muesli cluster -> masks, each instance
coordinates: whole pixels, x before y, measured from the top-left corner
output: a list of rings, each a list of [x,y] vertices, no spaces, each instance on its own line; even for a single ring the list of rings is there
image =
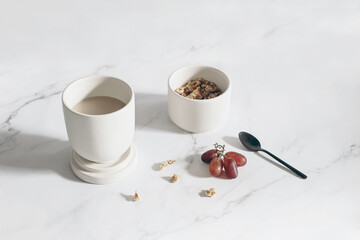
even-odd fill
[[[213,197],[216,193],[216,192],[215,188],[211,188],[205,192],[206,196],[209,197]]]
[[[170,160],[162,162],[160,166],[160,170],[162,170],[169,165],[170,165],[176,162],[176,160]]]
[[[139,194],[138,193],[136,189],[134,196],[133,197],[133,201],[136,202],[136,201],[140,200]]]
[[[208,99],[216,97],[222,94],[222,93],[219,87],[213,82],[206,80],[202,78],[196,78],[195,80],[191,80],[189,81],[184,85],[176,89],[175,92],[182,96],[192,99]]]
[[[174,174],[170,179],[169,181],[173,183],[177,182],[180,176],[178,174]]]

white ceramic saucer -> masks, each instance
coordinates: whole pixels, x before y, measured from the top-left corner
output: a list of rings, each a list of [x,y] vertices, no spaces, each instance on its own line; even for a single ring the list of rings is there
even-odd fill
[[[88,160],[84,158],[77,153],[73,150],[70,161],[71,167],[76,176],[83,180],[83,181],[95,184],[105,184],[116,183],[124,177],[131,173],[134,169],[136,165],[137,161],[137,153],[135,147],[133,143],[128,149],[119,159],[112,161],[104,163],[96,163]]]

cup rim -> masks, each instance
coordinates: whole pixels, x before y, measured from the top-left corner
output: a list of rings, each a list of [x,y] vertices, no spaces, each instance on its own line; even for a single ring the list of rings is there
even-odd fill
[[[109,116],[117,113],[124,109],[128,108],[129,103],[134,99],[134,92],[131,86],[126,82],[118,78],[110,76],[98,74],[92,74],[94,75],[90,75],[79,78],[73,81],[66,86],[62,92],[61,97],[63,105],[64,106],[70,111],[75,114],[88,117],[98,117]],[[91,78],[89,77],[104,78],[112,78],[123,82],[123,83],[127,85],[131,91],[131,97],[129,102],[123,107],[119,109],[109,113],[103,114],[96,114],[98,115],[91,114],[87,114],[76,111],[75,111],[66,104],[64,100],[64,94],[67,89],[76,82],[77,82],[86,78]]]
[[[171,74],[168,79],[168,89],[170,89],[172,93],[174,93],[176,96],[188,101],[201,102],[208,102],[215,101],[220,98],[223,98],[223,94],[224,95],[231,91],[230,90],[231,86],[231,82],[228,76],[222,71],[216,68],[210,66],[202,65],[189,65],[180,68],[171,73]],[[174,91],[170,86],[170,81],[174,74],[181,70],[189,68],[196,68],[194,67],[198,68],[201,67],[214,70],[217,71],[224,76],[228,83],[228,85],[225,91],[220,95],[213,98],[207,99],[193,99],[182,96]]]

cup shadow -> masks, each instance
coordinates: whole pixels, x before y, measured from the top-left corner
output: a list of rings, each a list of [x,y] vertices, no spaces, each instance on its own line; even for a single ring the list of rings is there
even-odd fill
[[[144,93],[135,93],[135,120],[136,130],[140,130],[151,129],[158,131],[172,132],[179,134],[186,134],[187,132],[181,129],[173,123],[170,119],[168,115],[167,102],[167,96],[165,95]]]
[[[82,182],[73,173],[70,166],[70,158],[72,149],[69,142],[43,136],[24,134],[20,133],[15,136],[6,137],[7,133],[3,131],[0,135],[5,136],[3,141],[0,144],[0,168],[9,172],[18,173],[30,172],[34,174],[51,171],[66,179],[77,182]]]

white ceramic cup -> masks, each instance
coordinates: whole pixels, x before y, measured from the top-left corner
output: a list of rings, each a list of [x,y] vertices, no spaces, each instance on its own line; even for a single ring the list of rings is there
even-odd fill
[[[170,119],[181,128],[190,132],[199,133],[212,130],[222,125],[227,121],[230,107],[231,85],[229,78],[220,70],[206,66],[188,66],[175,71],[170,77],[168,81],[168,111]],[[187,98],[180,95],[175,92],[177,88],[184,85],[185,83],[199,77],[200,77],[206,80],[214,82],[221,90],[222,94],[214,98],[201,100]]]
[[[62,97],[63,109],[67,132],[70,143],[75,151],[81,156],[88,160],[99,163],[102,163],[118,159],[130,146],[133,141],[135,125],[135,109],[134,94],[132,88],[125,82],[116,78],[98,75],[93,75],[76,80],[67,86],[63,92]],[[95,115],[84,114],[73,110],[74,105],[86,98],[95,96],[106,96],[116,98],[122,101],[126,104],[123,108],[107,114]]]

